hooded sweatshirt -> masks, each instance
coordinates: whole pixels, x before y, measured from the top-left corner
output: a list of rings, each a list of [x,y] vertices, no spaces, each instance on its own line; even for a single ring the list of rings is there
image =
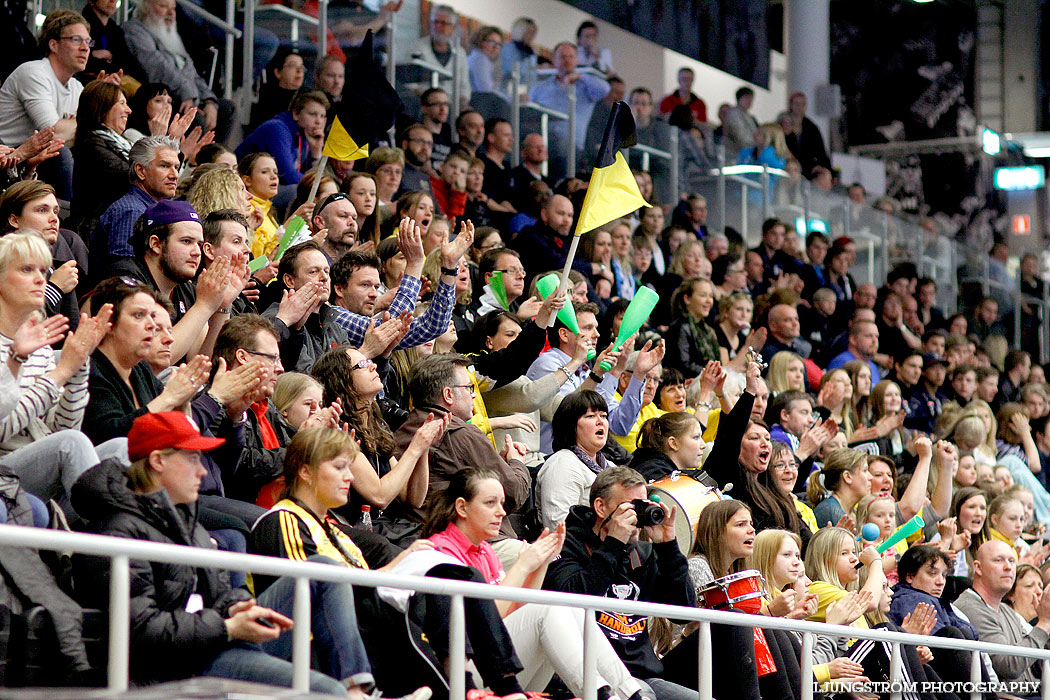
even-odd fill
[[[696,597],[689,577],[687,561],[674,540],[663,543],[638,542],[630,545],[611,537],[601,539],[593,530],[597,513],[589,506],[574,506],[566,519],[567,534],[560,558],[550,564],[544,583],[544,589],[692,607],[696,607]],[[632,675],[642,679],[658,676],[663,670],[663,665],[654,652],[649,637],[647,616],[598,611],[597,622]]]

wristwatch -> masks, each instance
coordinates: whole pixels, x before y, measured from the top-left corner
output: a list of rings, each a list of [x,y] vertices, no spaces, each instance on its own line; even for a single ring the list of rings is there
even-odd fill
[[[441,267],[441,272],[442,276],[447,275],[455,277],[459,275],[459,271],[458,267],[456,268],[451,268]]]

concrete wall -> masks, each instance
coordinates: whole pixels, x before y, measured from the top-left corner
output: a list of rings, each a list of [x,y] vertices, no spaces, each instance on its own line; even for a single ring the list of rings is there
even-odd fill
[[[734,103],[734,92],[746,83],[738,78],[672,51],[601,20],[597,20],[603,45],[608,46],[613,54],[616,71],[625,81],[628,91],[633,87],[645,86],[654,92],[657,100],[675,88],[677,70],[686,65],[696,72],[694,91],[707,103],[709,119],[717,121],[717,107],[722,102]],[[560,40],[573,40],[579,23],[592,17],[568,4],[554,0],[443,0],[463,14],[507,30],[518,16],[532,17],[538,24],[537,45],[552,48]],[[760,121],[771,121],[785,108],[787,95],[785,56],[772,52],[770,89],[755,86],[756,96],[753,112]],[[406,41],[418,28],[418,2],[407,0],[398,15],[399,40]]]

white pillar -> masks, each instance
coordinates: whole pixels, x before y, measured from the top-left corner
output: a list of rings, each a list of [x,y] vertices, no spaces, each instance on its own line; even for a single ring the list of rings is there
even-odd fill
[[[786,49],[788,65],[788,93],[801,92],[806,93],[808,105],[807,115],[820,129],[827,145],[829,143],[829,118],[820,113],[817,97],[818,89],[829,84],[830,61],[830,0],[785,0],[785,25]]]

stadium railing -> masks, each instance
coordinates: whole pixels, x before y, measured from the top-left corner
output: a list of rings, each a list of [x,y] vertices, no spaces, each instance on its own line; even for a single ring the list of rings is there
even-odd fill
[[[712,699],[711,624],[758,627],[799,632],[802,636],[800,699],[812,700],[814,692],[812,669],[815,635],[882,642],[890,645],[890,698],[900,700],[906,688],[903,682],[901,645],[921,645],[971,653],[970,699],[981,698],[982,653],[1024,657],[1040,664],[1042,677],[1050,679],[1050,650],[918,635],[882,629],[865,629],[755,615],[522,588],[512,588],[416,576],[406,576],[314,563],[102,536],[7,525],[0,527],[0,546],[24,547],[109,557],[111,564],[109,620],[109,653],[107,675],[110,690],[121,692],[129,687],[130,603],[130,559],[292,577],[296,580],[293,619],[293,689],[308,691],[310,655],[310,580],[322,580],[371,587],[385,587],[450,596],[450,699],[465,699],[465,623],[463,601],[465,597],[573,607],[584,609],[584,700],[597,700],[595,643],[599,633],[594,614],[607,611],[699,622],[698,680],[699,700]],[[1041,700],[1050,700],[1050,683],[1041,684]]]

